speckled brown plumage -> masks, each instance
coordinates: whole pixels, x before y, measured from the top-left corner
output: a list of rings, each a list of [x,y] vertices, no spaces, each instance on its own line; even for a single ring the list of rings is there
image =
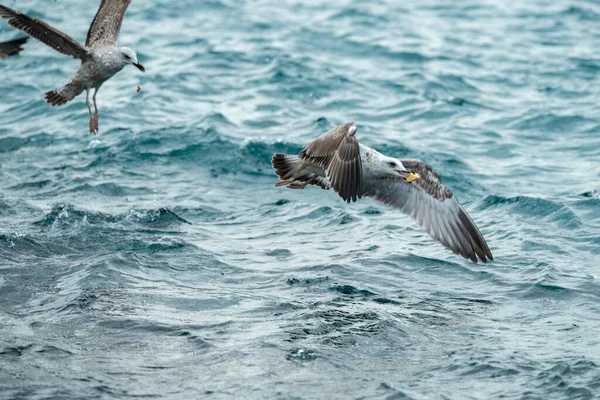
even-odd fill
[[[307,184],[317,185],[326,189],[332,187],[344,200],[349,202],[361,197],[370,197],[409,215],[435,239],[452,251],[474,262],[493,260],[492,254],[482,234],[448,187],[446,187],[439,176],[431,167],[419,160],[400,160],[386,156],[358,142],[355,125],[351,123],[336,127],[311,143],[297,156],[293,155],[277,154],[273,157],[273,166],[280,179],[277,186],[286,185],[291,188],[302,188]],[[406,180],[411,172],[420,175],[417,180]]]

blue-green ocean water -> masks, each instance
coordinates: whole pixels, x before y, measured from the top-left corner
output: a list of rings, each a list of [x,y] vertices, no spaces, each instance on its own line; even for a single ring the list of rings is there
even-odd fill
[[[446,399],[587,399],[600,396],[600,79],[600,4],[585,0],[465,1],[321,0],[283,2],[271,0],[133,1],[124,21],[119,44],[137,49],[146,74],[129,67],[106,83],[99,92],[100,135],[90,136],[84,96],[58,109],[44,103],[44,92],[61,85],[79,64],[32,39],[20,56],[0,61],[0,398],[67,398]],[[269,157],[275,152],[296,152],[323,132],[348,120],[357,122],[361,141],[393,157],[419,157],[431,165],[461,200],[486,237],[496,259],[492,264],[473,264],[444,249],[405,216],[367,198],[349,206],[331,191],[276,188]],[[83,42],[99,1],[3,0],[5,4],[44,19]],[[1,20],[0,41],[20,36]]]

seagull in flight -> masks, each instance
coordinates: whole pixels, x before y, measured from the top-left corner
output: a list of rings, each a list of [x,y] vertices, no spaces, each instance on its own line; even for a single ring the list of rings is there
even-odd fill
[[[450,190],[442,182],[439,176],[427,165],[419,160],[408,159],[402,160],[388,157],[360,143],[356,135],[357,127],[352,122],[337,127],[317,138],[297,155],[276,153],[272,159],[272,165],[280,180],[275,186],[286,186],[293,189],[302,189],[311,184],[326,190],[333,189],[341,198],[349,203],[363,197],[369,197],[409,215],[435,239],[447,248],[475,263],[480,260],[484,263],[494,258],[484,238],[475,224]]]
[[[44,22],[40,20],[0,4],[0,17],[7,19],[9,24],[46,44],[61,53],[80,60],[82,64],[76,73],[62,88],[50,91],[45,94],[46,101],[52,105],[57,106],[65,104],[86,90],[86,102],[90,117],[90,133],[98,133],[98,110],[96,102],[96,94],[103,83],[129,64],[133,65],[141,71],[145,72],[144,68],[138,61],[136,52],[130,48],[124,47],[118,47],[116,43],[124,15],[131,0],[101,0],[100,6],[90,26],[84,46],[66,34]],[[94,89],[93,99],[94,109],[93,115],[89,101],[89,90]]]
[[[25,37],[20,38],[4,42],[0,42],[0,59],[19,54],[23,50],[22,46],[27,42],[28,38]]]

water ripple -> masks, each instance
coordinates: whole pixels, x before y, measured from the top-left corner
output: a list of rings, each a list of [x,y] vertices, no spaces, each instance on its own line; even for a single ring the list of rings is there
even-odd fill
[[[432,0],[402,4],[390,0],[314,2],[155,1],[131,3],[121,31],[120,44],[137,49],[146,74],[127,68],[104,85],[99,93],[100,135],[87,134],[87,109],[81,97],[62,107],[48,107],[42,93],[63,84],[78,64],[33,40],[20,55],[0,61],[0,348],[2,395],[8,398],[155,397],[280,398],[593,398],[600,386],[597,350],[600,236],[598,77],[598,9],[587,0],[573,0],[567,4],[537,0],[516,3]],[[348,205],[329,190],[276,188],[270,158],[274,152],[297,153],[320,133],[348,120],[357,122],[361,141],[393,157],[425,159],[440,175],[482,230],[496,258],[492,264],[472,264],[446,251],[407,217],[368,198]],[[83,40],[95,10],[86,3],[28,1],[13,5]],[[17,36],[5,23],[0,29],[0,42]]]

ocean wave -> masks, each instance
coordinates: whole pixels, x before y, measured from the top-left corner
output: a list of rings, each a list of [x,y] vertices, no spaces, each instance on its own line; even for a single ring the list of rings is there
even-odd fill
[[[85,93],[60,108],[46,105],[43,93],[64,83],[79,64],[32,39],[19,56],[0,60],[0,349],[2,396],[18,398],[178,397],[416,398],[592,398],[600,386],[596,339],[599,290],[597,260],[600,253],[598,185],[598,58],[594,43],[598,10],[586,0],[558,4],[535,0],[507,5],[501,2],[326,2],[156,0],[130,3],[118,43],[136,49],[146,74],[127,67],[99,90],[100,134],[89,135]],[[357,123],[359,141],[392,157],[421,159],[436,170],[482,231],[494,255],[494,262],[473,264],[444,249],[407,216],[367,198],[347,205],[333,191],[277,189],[270,159],[277,152],[297,154],[321,133],[349,120]],[[96,9],[86,2],[33,0],[15,7],[47,21],[82,42]],[[18,36],[7,24],[0,42]]]

